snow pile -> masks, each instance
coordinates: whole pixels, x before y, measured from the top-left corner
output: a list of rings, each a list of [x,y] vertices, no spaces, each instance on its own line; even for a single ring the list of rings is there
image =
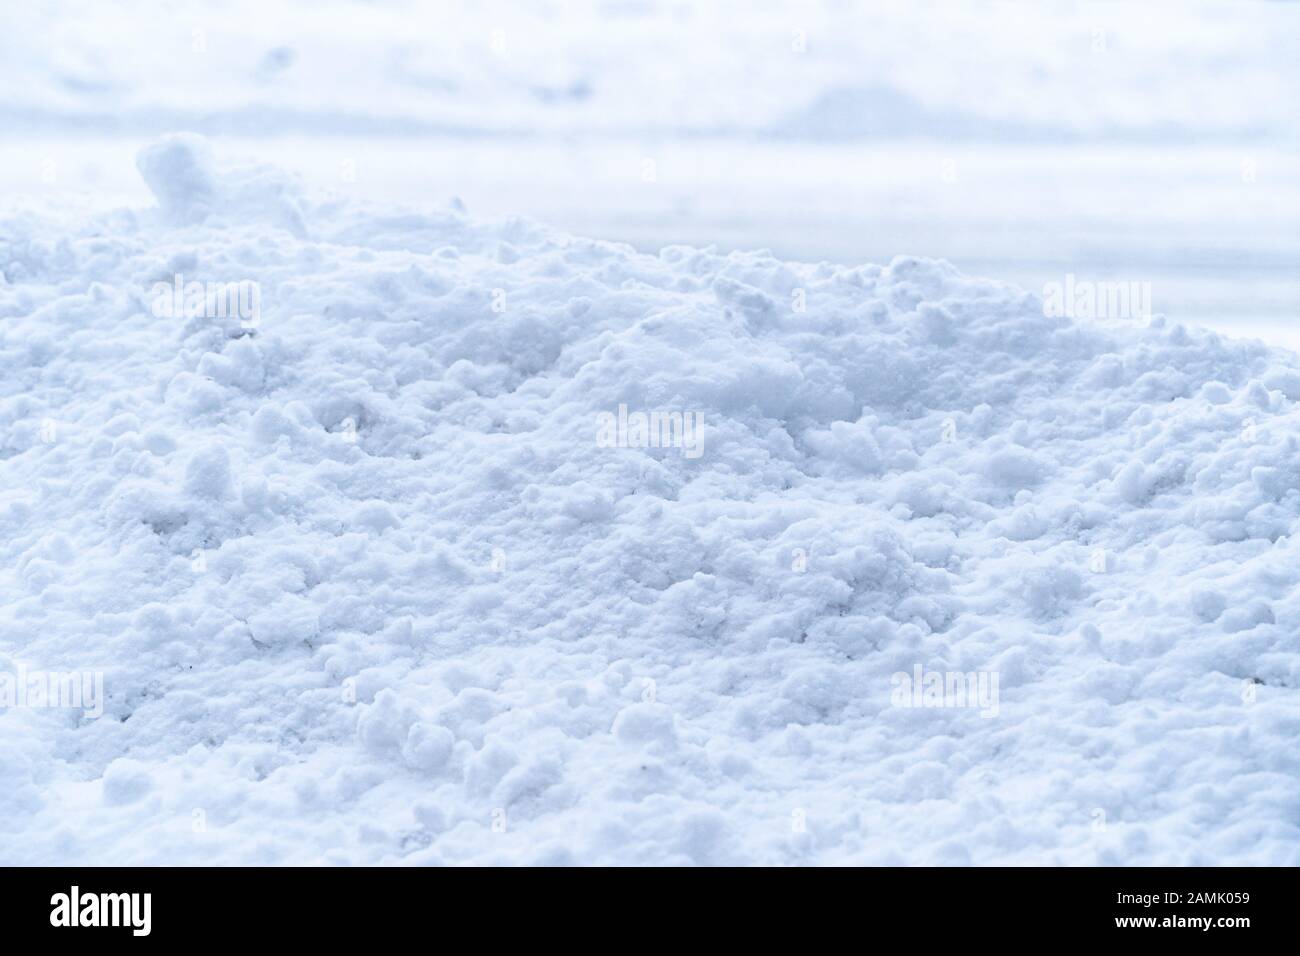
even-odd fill
[[[142,151],[139,164],[159,207],[84,220],[50,211],[15,214],[0,226],[0,672],[101,675],[104,713],[34,701],[0,708],[0,863],[1299,863],[1296,544],[1300,369],[1291,355],[1166,323],[1048,319],[1037,297],[916,257],[852,268],[670,246],[654,257],[519,221],[477,222],[458,206],[422,213],[303,196],[276,170],[221,168],[202,139],[178,135]],[[924,674],[981,676],[968,701],[930,693]]]

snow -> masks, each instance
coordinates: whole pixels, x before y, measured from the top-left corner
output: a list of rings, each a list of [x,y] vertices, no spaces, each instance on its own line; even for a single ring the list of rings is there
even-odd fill
[[[1224,332],[1300,348],[1293,317],[1300,294],[1300,164],[1295,163],[1295,105],[1300,99],[1300,6],[1291,3],[1071,2],[963,4],[940,0],[699,4],[668,0],[430,4],[396,0],[171,0],[154,16],[86,0],[53,0],[11,11],[0,45],[1,207],[12,196],[77,194],[102,208],[144,204],[150,196],[131,162],[142,141],[188,128],[210,136],[222,155],[275,163],[318,187],[399,205],[457,194],[480,216],[528,215],[569,232],[627,242],[651,254],[671,243],[772,250],[780,258],[855,264],[909,254],[946,258],[967,273],[1001,278],[1035,291],[1066,277],[1149,282],[1154,310]]]
[[[23,81],[0,92],[0,119],[34,131],[155,133],[199,126],[204,133],[478,134],[694,136],[716,134],[828,139],[939,134],[946,139],[1076,140],[1113,134],[1198,139],[1264,131],[1293,141],[1297,77],[1285,68],[1300,52],[1295,10],[1165,0],[1140,5],[1074,3],[957,5],[937,0],[885,0],[867,5],[797,0],[779,3],[606,2],[594,0],[542,5],[511,0],[432,7],[407,0],[327,0],[302,5],[276,0],[172,0],[162,16],[131,16],[95,0],[56,0],[11,12],[12,29],[0,38],[0,71]]]
[[[228,164],[201,136],[178,134],[145,146],[137,162],[155,205],[96,212],[50,202],[11,212],[0,225],[0,668],[102,674],[105,712],[34,706],[0,708],[0,863],[361,864],[1300,863],[1296,807],[1300,600],[1297,596],[1296,356],[1166,320],[1049,318],[1039,296],[920,257],[854,266],[784,262],[768,254],[668,246],[657,254],[560,233],[523,218],[477,219],[462,207],[383,206],[307,191],[274,167]],[[260,315],[155,309],[180,276],[211,289],[253,283]],[[703,423],[699,443],[599,440],[622,407]],[[971,700],[929,696],[929,675],[967,678]],[[899,674],[923,685],[894,700]]]
[[[202,221],[208,216],[214,203],[217,188],[212,150],[206,139],[193,133],[182,133],[169,136],[142,149],[137,156],[137,166],[142,177],[157,199],[161,211],[178,222]]]

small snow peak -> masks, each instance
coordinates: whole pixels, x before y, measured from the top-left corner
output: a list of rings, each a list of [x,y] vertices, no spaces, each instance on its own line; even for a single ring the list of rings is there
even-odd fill
[[[214,154],[206,137],[193,133],[181,132],[168,135],[138,150],[136,163],[143,179],[155,196],[164,215],[177,222],[190,223],[202,221],[212,209],[217,189]]]

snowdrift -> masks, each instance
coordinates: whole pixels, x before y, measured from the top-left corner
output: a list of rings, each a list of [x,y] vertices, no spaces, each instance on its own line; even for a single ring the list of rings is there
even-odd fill
[[[436,211],[374,207],[304,194],[277,169],[222,166],[202,138],[178,134],[142,150],[139,165],[158,206],[89,217],[49,208],[14,212],[0,226],[0,663],[13,698],[0,712],[0,863],[1073,863],[1300,863],[1297,551],[1299,367],[1291,354],[1154,320],[1078,321],[1047,316],[1038,297],[919,257],[854,268],[674,246],[652,255],[519,221],[477,222],[457,202]],[[98,674],[100,706],[69,706],[35,675]],[[952,675],[982,675],[969,700],[955,700]]]

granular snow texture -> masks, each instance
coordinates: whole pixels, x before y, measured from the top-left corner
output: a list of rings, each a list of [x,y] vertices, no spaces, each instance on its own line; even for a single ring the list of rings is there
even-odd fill
[[[1047,319],[1038,297],[917,257],[852,268],[670,246],[655,257],[520,221],[477,222],[463,211],[389,209],[305,196],[276,169],[221,166],[202,139],[177,135],[143,150],[139,166],[159,205],[89,218],[45,208],[11,214],[0,227],[0,671],[103,672],[104,714],[31,705],[0,710],[0,863],[1300,864],[1298,554],[1300,371],[1293,355],[1165,323]],[[677,447],[605,447],[597,428],[620,409],[700,414],[701,454]],[[157,283],[257,283],[260,316],[158,315]],[[899,705],[896,673],[995,674],[997,707]]]

